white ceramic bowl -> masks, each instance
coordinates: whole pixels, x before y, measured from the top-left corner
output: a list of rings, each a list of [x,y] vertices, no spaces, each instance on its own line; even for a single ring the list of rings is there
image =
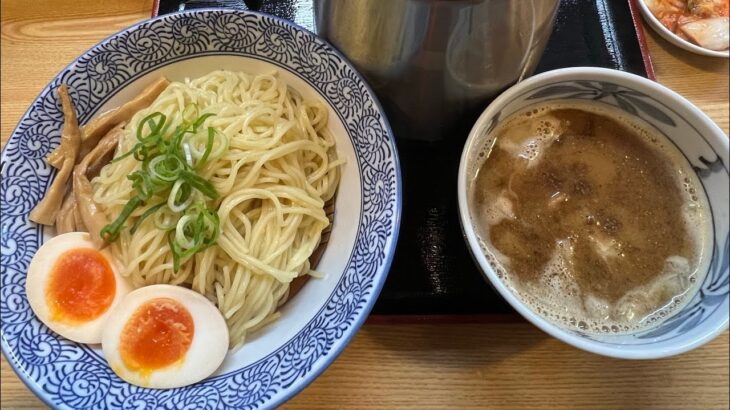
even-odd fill
[[[729,288],[728,256],[730,243],[728,228],[728,163],[728,138],[704,113],[678,94],[657,83],[635,75],[608,69],[579,67],[550,71],[528,79],[508,89],[486,108],[471,131],[462,154],[458,178],[458,196],[460,217],[465,237],[475,259],[485,276],[506,300],[522,315],[545,332],[576,347],[599,354],[621,358],[640,359],[658,358],[682,353],[704,344],[728,328]],[[490,133],[500,121],[527,106],[557,99],[580,99],[613,106],[652,125],[678,147],[696,171],[710,204],[713,224],[713,257],[708,272],[698,291],[685,307],[658,327],[631,334],[598,337],[556,326],[528,308],[499,278],[481,250],[473,225],[467,201],[468,184],[474,169],[479,163],[478,155],[491,139]]]
[[[0,186],[0,297],[0,345],[9,363],[31,390],[52,408],[239,409],[276,407],[298,392],[320,374],[344,348],[369,313],[386,278],[396,245],[401,207],[400,173],[395,142],[383,112],[369,87],[342,55],[315,35],[284,20],[251,12],[209,9],[170,14],[132,26],[98,43],[62,70],[38,96],[19,123],[3,150]],[[48,188],[53,172],[44,159],[59,140],[63,119],[54,89],[62,82],[67,83],[81,123],[128,100],[161,74],[174,81],[201,76],[217,68],[254,73],[278,71],[280,77],[306,97],[322,100],[328,107],[330,130],[335,139],[340,157],[345,159],[336,201],[336,212],[329,242],[317,268],[325,277],[310,282],[281,309],[281,318],[252,335],[240,349],[230,353],[215,374],[201,382],[178,389],[160,390],[132,386],[115,375],[104,360],[100,346],[80,345],[61,338],[37,320],[28,305],[24,288],[27,266],[35,251],[53,232],[28,221],[28,214]]]
[[[636,0],[636,1],[646,22],[659,34],[665,39],[676,46],[697,54],[715,57],[721,57],[728,58],[730,55],[730,51],[717,51],[698,46],[678,36],[665,27],[661,23],[653,14],[644,0]]]

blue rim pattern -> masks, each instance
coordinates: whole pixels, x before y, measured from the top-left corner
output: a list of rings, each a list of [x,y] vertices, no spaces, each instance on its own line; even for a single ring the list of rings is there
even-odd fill
[[[367,316],[383,284],[391,263],[398,234],[401,209],[401,183],[397,152],[389,125],[373,92],[342,55],[315,35],[286,21],[257,13],[209,9],[172,14],[141,23],[106,39],[89,50],[59,73],[35,100],[14,131],[2,154],[2,180],[0,187],[2,219],[0,226],[2,299],[0,303],[2,350],[23,381],[50,406],[65,408],[171,408],[207,408],[211,409],[269,407],[278,405],[310,383],[340,352]],[[59,141],[62,117],[54,90],[62,82],[68,83],[81,123],[88,121],[106,100],[135,79],[166,64],[184,59],[218,54],[234,55],[260,59],[292,71],[318,91],[337,113],[347,130],[357,156],[362,188],[362,210],[354,247],[346,269],[325,305],[298,334],[266,357],[245,367],[185,388],[165,390],[146,389],[127,384],[114,375],[100,356],[89,348],[59,338],[36,319],[28,305],[24,289],[25,272],[30,259],[43,240],[43,229],[27,221],[27,215],[51,182],[53,173],[43,159]]]

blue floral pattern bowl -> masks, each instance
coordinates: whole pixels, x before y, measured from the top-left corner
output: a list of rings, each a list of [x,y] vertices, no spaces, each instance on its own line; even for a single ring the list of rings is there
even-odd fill
[[[199,10],[169,15],[133,26],[97,44],[60,72],[40,94],[22,118],[2,153],[0,253],[2,296],[0,304],[2,350],[24,383],[51,407],[73,409],[208,409],[272,407],[282,403],[307,385],[333,361],[368,315],[388,272],[397,239],[401,207],[401,184],[397,153],[391,131],[377,99],[358,73],[336,50],[311,33],[285,21],[256,13],[218,10]],[[253,336],[240,350],[230,353],[219,371],[203,382],[184,388],[156,391],[127,384],[110,371],[98,347],[72,343],[56,335],[37,320],[28,306],[24,286],[27,266],[35,251],[52,233],[28,221],[28,214],[52,181],[53,172],[43,159],[59,143],[62,115],[54,88],[67,82],[82,124],[98,113],[122,103],[162,74],[173,80],[198,77],[217,68],[254,73],[278,71],[279,75],[306,97],[319,98],[329,106],[331,130],[336,139],[338,151],[345,160],[331,236],[317,269],[325,273],[324,279],[312,280],[282,308],[282,318]]]
[[[474,257],[487,278],[506,300],[525,317],[546,332],[570,344],[595,353],[622,358],[645,359],[669,356],[690,350],[707,342],[728,328],[728,318],[730,283],[729,260],[730,253],[729,210],[728,137],[701,111],[681,96],[657,83],[635,75],[608,69],[582,67],[556,70],[538,75],[513,86],[501,95],[486,109],[472,129],[461,157],[458,185],[460,215],[466,239]],[[653,126],[682,152],[696,172],[708,199],[712,214],[713,230],[713,249],[709,269],[698,291],[684,308],[655,328],[628,335],[595,336],[558,327],[533,312],[502,283],[482,252],[472,224],[466,200],[468,179],[479,162],[477,156],[493,142],[489,134],[501,120],[529,105],[557,100],[572,100],[587,100],[617,108],[627,115],[637,117]]]

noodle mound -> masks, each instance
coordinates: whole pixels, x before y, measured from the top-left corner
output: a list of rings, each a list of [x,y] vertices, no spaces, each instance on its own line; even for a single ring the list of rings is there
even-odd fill
[[[327,108],[320,101],[307,101],[273,74],[261,75],[217,71],[196,79],[172,83],[157,98],[151,106],[136,113],[124,129],[116,155],[129,151],[137,141],[136,131],[140,122],[150,113],[160,112],[166,115],[172,128],[182,123],[184,109],[194,103],[201,114],[212,113],[203,124],[226,136],[216,141],[211,158],[197,173],[212,183],[219,195],[218,199],[207,203],[220,217],[220,235],[216,244],[182,261],[177,272],[173,268],[173,259],[164,228],[174,216],[168,210],[145,219],[133,234],[126,228],[110,248],[119,265],[135,287],[153,284],[185,284],[215,302],[229,325],[231,347],[242,345],[248,333],[277,318],[277,308],[286,301],[291,280],[311,273],[309,258],[320,243],[321,234],[330,223],[324,210],[325,202],[333,198],[339,179],[339,166],[343,161],[337,159],[334,140],[327,128]],[[136,193],[128,176],[140,168],[141,162],[130,156],[106,165],[93,181],[94,201],[102,207],[107,218],[112,221]],[[149,205],[137,209],[128,219],[133,224]]]

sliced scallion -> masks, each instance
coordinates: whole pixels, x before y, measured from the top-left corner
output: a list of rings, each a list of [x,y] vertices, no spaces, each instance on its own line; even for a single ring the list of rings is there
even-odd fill
[[[208,127],[204,148],[193,147],[190,142],[206,119],[214,115],[210,113],[199,115],[198,105],[190,104],[182,112],[182,123],[169,133],[171,125],[164,113],[156,112],[148,115],[140,121],[136,131],[137,143],[127,152],[115,158],[113,162],[132,156],[141,163],[140,168],[128,176],[136,195],[129,200],[118,217],[101,231],[102,238],[110,243],[118,238],[125,222],[136,209],[154,198],[160,198],[162,201],[146,209],[129,228],[133,234],[146,219],[153,215],[155,226],[166,231],[173,259],[174,270],[178,271],[180,262],[216,243],[220,231],[218,214],[206,205],[203,199],[214,200],[219,196],[213,185],[195,172],[213,157],[220,156],[228,144],[226,137],[222,135],[217,151],[213,153],[217,133],[212,127]]]

